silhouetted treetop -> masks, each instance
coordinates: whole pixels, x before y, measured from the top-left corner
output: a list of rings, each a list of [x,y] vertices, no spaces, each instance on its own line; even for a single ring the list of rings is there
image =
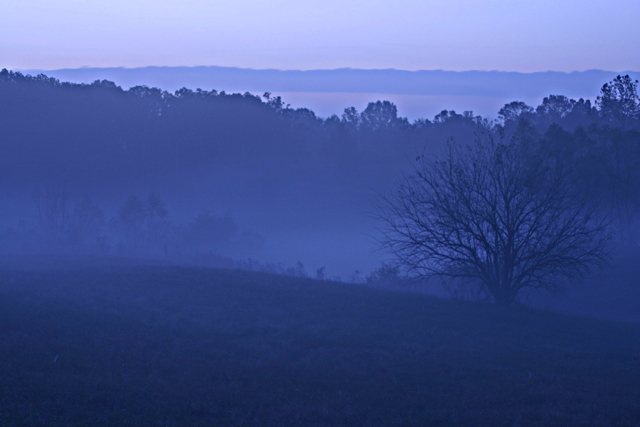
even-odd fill
[[[622,76],[619,75],[611,82],[604,84],[599,95],[596,100],[596,104],[603,118],[609,122],[615,125],[629,126],[633,121],[637,121],[640,117],[640,99],[637,89],[638,81],[631,79],[628,75]]]

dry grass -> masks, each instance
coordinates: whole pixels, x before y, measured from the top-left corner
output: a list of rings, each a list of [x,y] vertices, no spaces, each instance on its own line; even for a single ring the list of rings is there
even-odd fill
[[[67,426],[297,426],[480,426],[635,426],[640,425],[640,326],[529,310],[496,311],[493,307],[354,286],[242,272],[161,266],[125,266],[97,264],[85,267],[25,269],[4,265],[0,271],[0,425]]]

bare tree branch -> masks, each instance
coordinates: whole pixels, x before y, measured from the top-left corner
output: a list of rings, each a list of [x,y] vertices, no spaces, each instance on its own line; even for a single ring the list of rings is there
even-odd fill
[[[523,288],[544,289],[554,293],[561,290],[560,279],[583,278],[592,267],[602,266],[607,260],[608,231],[606,220],[598,216],[592,207],[574,197],[563,177],[542,162],[526,160],[516,145],[501,143],[486,138],[472,147],[451,146],[442,158],[430,161],[422,158],[412,175],[406,176],[392,195],[381,199],[377,215],[382,219],[383,247],[391,251],[412,274],[423,277],[436,276],[471,279],[492,295],[496,304],[510,305]]]

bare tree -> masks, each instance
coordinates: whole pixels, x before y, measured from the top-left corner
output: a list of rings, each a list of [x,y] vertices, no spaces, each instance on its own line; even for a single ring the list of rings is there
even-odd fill
[[[451,146],[441,158],[430,161],[420,158],[413,174],[405,177],[395,192],[382,200],[378,207],[383,224],[383,247],[389,249],[412,274],[421,277],[439,277],[469,280],[491,296],[496,305],[510,305],[522,289],[542,289],[555,293],[562,290],[561,279],[581,279],[595,266],[603,266],[607,259],[607,227],[604,221],[590,205],[573,195],[571,186],[554,170],[541,161],[526,160],[516,144],[497,142],[489,138],[469,147]]]

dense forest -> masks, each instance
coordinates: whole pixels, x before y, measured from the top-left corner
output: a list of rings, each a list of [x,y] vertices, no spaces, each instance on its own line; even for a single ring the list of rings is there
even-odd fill
[[[516,101],[503,106],[496,119],[444,110],[433,118],[411,121],[399,116],[395,105],[387,101],[372,102],[362,111],[347,107],[341,116],[319,117],[307,108],[293,109],[282,98],[272,96],[183,89],[171,93],[142,85],[125,90],[106,80],[85,84],[66,83],[43,75],[31,76],[3,69],[0,73],[0,193],[3,200],[0,246],[3,252],[41,252],[52,251],[171,257],[189,257],[206,253],[215,258],[255,259],[292,264],[299,259],[324,276],[323,264],[343,275],[358,268],[368,270],[385,258],[380,254],[370,255],[376,220],[369,215],[377,195],[387,192],[404,172],[410,171],[416,157],[435,155],[450,143],[466,144],[485,137],[521,144],[532,157],[542,158],[570,177],[574,189],[611,217],[617,243],[626,247],[638,245],[638,210],[640,206],[640,108],[636,82],[624,75],[604,84],[595,102],[552,94],[535,107]],[[289,272],[306,274],[301,263]],[[300,252],[301,241],[313,251]]]

